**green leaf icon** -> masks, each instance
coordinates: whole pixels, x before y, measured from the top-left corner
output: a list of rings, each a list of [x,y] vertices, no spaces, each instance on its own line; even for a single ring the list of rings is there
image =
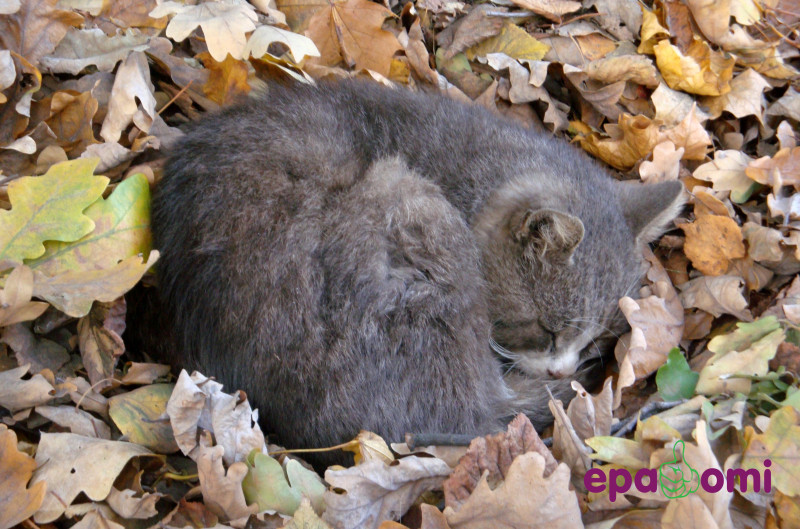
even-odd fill
[[[685,445],[683,441],[678,439],[673,446],[673,457],[672,461],[663,463],[659,468],[659,480],[663,494],[668,498],[673,499],[681,498],[697,491],[699,487],[699,473],[687,463],[684,457],[684,453]],[[683,461],[684,465],[690,470],[689,479],[685,478],[679,461]],[[678,448],[680,445],[680,460],[678,457]],[[689,487],[693,484],[693,488]]]

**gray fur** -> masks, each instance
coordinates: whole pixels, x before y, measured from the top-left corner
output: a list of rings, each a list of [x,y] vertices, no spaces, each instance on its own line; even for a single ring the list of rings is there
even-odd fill
[[[602,341],[626,330],[616,300],[638,286],[642,266],[637,244],[654,237],[682,203],[679,183],[655,185],[637,192],[624,189],[599,166],[569,144],[522,128],[482,110],[442,98],[352,81],[316,87],[271,85],[266,96],[202,119],[173,149],[153,202],[154,245],[163,253],[158,266],[160,294],[175,333],[171,362],[212,375],[232,389],[242,388],[261,413],[266,430],[291,447],[325,446],[343,442],[365,428],[396,442],[407,432],[488,433],[519,408],[528,412],[539,427],[550,420],[545,385],[561,397],[570,398],[569,379],[589,377]],[[490,342],[515,367],[504,381],[500,363],[490,350]]]

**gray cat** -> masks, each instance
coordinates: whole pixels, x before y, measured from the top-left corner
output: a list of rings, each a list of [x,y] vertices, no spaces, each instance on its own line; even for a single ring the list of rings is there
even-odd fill
[[[546,387],[562,398],[571,397],[570,379],[587,379],[608,341],[627,328],[616,302],[638,286],[642,268],[639,245],[655,239],[683,205],[682,184],[624,185],[571,145],[453,100],[355,81],[334,84],[270,86],[267,95],[202,119],[173,149],[153,201],[153,241],[162,254],[158,267],[161,298],[176,341],[169,361],[214,376],[230,389],[242,388],[261,413],[265,429],[291,448],[339,444],[366,428],[396,442],[407,432],[489,433],[521,409],[540,427],[550,420]],[[340,455],[312,458],[318,465],[340,460]]]

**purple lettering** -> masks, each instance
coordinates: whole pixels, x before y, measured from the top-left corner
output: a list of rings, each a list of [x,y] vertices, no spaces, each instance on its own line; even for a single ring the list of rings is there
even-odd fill
[[[766,467],[764,473],[764,492],[771,493],[772,489],[771,484],[771,472],[769,468],[772,463],[768,458],[764,460],[764,466]]]
[[[641,468],[635,473],[635,486],[638,491],[643,492],[649,492],[653,493],[658,491],[658,469]],[[648,483],[644,485],[643,478],[648,477]]]
[[[592,468],[584,476],[584,485],[587,490],[592,493],[602,493],[605,489],[606,476],[603,470],[598,468]]]
[[[742,492],[747,492],[747,477],[751,476],[753,480],[753,491],[759,493],[761,488],[760,483],[760,475],[756,469],[750,469],[746,470],[742,469],[728,469],[726,474],[727,488],[728,492],[733,492],[735,487],[736,480],[738,477],[740,484],[740,488]]]
[[[700,483],[703,489],[708,492],[713,493],[719,492],[722,488],[724,483],[724,476],[721,470],[714,468],[709,468],[704,471],[701,477],[701,481]],[[710,483],[710,479],[711,475],[715,478],[715,482],[713,486]]]
[[[615,501],[617,493],[625,493],[630,489],[632,482],[632,478],[630,472],[625,469],[611,469],[609,473],[609,498],[611,502]],[[618,477],[622,477],[622,485],[620,486],[617,479]]]

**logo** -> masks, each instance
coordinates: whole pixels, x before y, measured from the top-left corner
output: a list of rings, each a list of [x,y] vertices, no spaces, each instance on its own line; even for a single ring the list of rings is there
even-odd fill
[[[657,469],[645,468],[637,470],[634,477],[629,470],[622,468],[611,468],[607,476],[604,468],[591,468],[584,476],[583,482],[587,492],[600,494],[608,489],[609,501],[614,502],[618,495],[628,492],[632,486],[638,491],[644,493],[655,493],[660,489],[662,494],[669,499],[681,498],[696,492],[701,487],[705,492],[716,493],[726,488],[728,492],[733,492],[738,482],[741,492],[747,492],[751,485],[753,491],[759,493],[762,489],[762,477],[756,469],[731,468],[724,472],[717,468],[709,468],[700,473],[689,465],[685,457],[685,442],[679,439],[673,445],[672,460],[661,464]],[[767,493],[772,492],[771,479],[771,459],[764,459],[763,490]]]
[[[683,440],[677,440],[673,446],[673,457],[672,461],[663,463],[659,468],[659,480],[662,492],[667,498],[674,499],[681,498],[697,491],[700,485],[700,477],[697,471],[691,467],[685,459],[684,455],[685,445]],[[678,447],[680,447],[680,459],[690,472],[688,479],[685,477],[678,458]]]

